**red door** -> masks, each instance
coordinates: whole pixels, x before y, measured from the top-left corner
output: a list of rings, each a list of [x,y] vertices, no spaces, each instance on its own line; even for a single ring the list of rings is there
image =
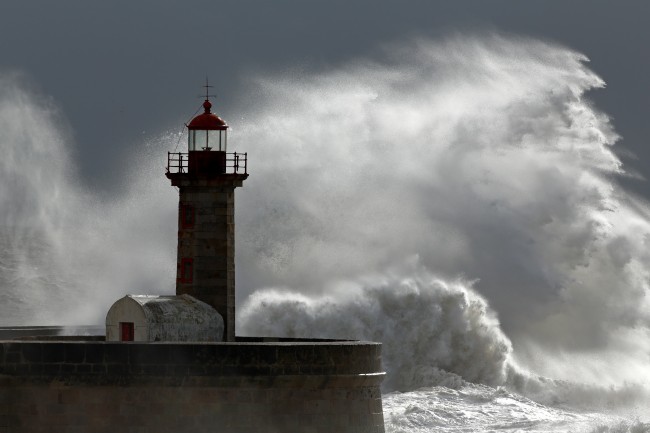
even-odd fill
[[[120,322],[120,329],[121,341],[134,341],[134,323],[132,322]]]

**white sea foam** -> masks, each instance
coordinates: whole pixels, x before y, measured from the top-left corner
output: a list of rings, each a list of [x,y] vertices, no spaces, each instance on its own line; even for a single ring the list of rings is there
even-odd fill
[[[425,388],[405,393],[394,392],[383,396],[386,433],[474,432],[551,432],[582,433],[650,433],[650,424],[637,419],[602,413],[584,411],[580,412],[567,409],[545,406],[502,388],[467,384],[459,388],[454,389],[441,386]]]
[[[391,373],[384,384],[386,390],[407,390],[448,381],[462,382],[457,374],[469,381],[492,384],[503,384],[506,378],[506,364],[511,349],[510,343],[500,330],[497,321],[483,299],[460,282],[448,284],[412,266],[408,271],[370,278],[360,284],[341,284],[327,296],[311,299],[301,294],[272,290],[254,293],[239,314],[241,325],[238,329],[244,334],[299,337],[350,338],[380,341],[384,344],[383,355],[384,367]]]

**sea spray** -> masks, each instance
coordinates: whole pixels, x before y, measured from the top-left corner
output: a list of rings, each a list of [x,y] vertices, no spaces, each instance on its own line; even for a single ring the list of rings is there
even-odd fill
[[[383,304],[376,297],[402,305],[406,320],[376,312],[377,328],[389,320],[400,326],[413,346],[389,349],[393,365],[405,365],[406,372],[390,371],[393,388],[436,382],[457,387],[467,380],[524,387],[520,381],[512,382],[511,366],[553,377],[618,387],[626,381],[643,387],[648,373],[648,276],[650,219],[646,204],[629,198],[615,183],[623,168],[610,146],[618,139],[607,117],[589,103],[586,92],[605,86],[580,53],[548,43],[510,36],[485,35],[433,41],[411,41],[392,46],[374,60],[356,61],[315,75],[261,76],[243,100],[256,99],[228,122],[234,127],[230,143],[236,151],[249,151],[251,176],[237,197],[237,296],[244,311],[276,287],[275,305],[285,305],[284,312],[260,307],[240,322],[240,332],[257,332],[253,322],[266,322],[271,312],[282,314],[287,329],[300,329],[301,335],[325,335],[325,325],[344,338],[342,324],[328,322],[309,330],[299,313],[306,305],[331,305],[355,313],[349,299],[372,308]],[[122,178],[130,180],[118,197],[100,197],[78,184],[67,160],[71,147],[47,105],[10,77],[2,81],[2,151],[23,159],[1,163],[2,209],[11,224],[23,222],[30,239],[6,223],[3,228],[8,248],[3,248],[1,322],[6,323],[101,323],[109,304],[126,293],[173,293],[177,196],[162,174],[166,152],[175,148],[179,136],[161,133],[160,140],[143,145]],[[413,275],[389,273],[415,255],[419,264]],[[488,354],[485,366],[474,362],[469,353]],[[421,361],[411,370],[407,359],[415,352]],[[448,332],[435,328],[435,323],[452,327]],[[353,287],[347,295],[340,284]],[[442,339],[433,342],[428,331]]]
[[[0,190],[0,326],[33,325],[73,325],[102,323],[108,306],[125,293],[170,293],[174,283],[174,191],[167,186],[162,171],[162,152],[153,158],[142,149],[124,164],[132,169],[122,175],[131,181],[122,196],[108,198],[95,194],[80,184],[75,167],[71,160],[71,136],[65,127],[65,119],[52,100],[31,90],[26,79],[17,74],[0,74],[0,182],[3,186]]]
[[[21,324],[24,317],[33,317],[45,315],[48,307],[58,310],[63,307],[61,300],[65,298],[66,274],[60,271],[63,262],[58,254],[51,254],[65,235],[64,221],[66,214],[63,203],[69,203],[74,209],[77,194],[69,194],[65,186],[73,170],[65,142],[69,139],[62,116],[51,99],[44,97],[37,99],[24,91],[26,79],[15,72],[0,75],[0,189],[0,324],[9,325]]]
[[[333,295],[313,298],[301,294],[278,290],[269,290],[253,293],[239,313],[239,332],[245,335],[259,335],[297,337],[350,338],[383,342],[383,365],[389,374],[383,385],[383,390],[411,390],[421,386],[458,382],[460,377],[473,382],[497,385],[505,383],[506,365],[511,348],[510,343],[500,330],[497,320],[482,298],[462,282],[446,283],[422,270],[412,268],[405,272],[395,272],[366,278],[357,282],[342,282]]]
[[[483,298],[472,289],[471,283],[463,281],[445,282],[421,267],[414,258],[404,266],[354,281],[341,281],[330,287],[327,295],[306,295],[280,288],[261,290],[251,295],[239,312],[238,332],[242,335],[355,339],[382,342],[382,362],[387,375],[382,387],[383,392],[412,392],[424,387],[435,387],[481,393],[502,388],[519,394],[533,406],[545,405],[587,411],[609,411],[639,413],[639,405],[650,403],[650,395],[644,385],[628,383],[617,386],[552,379],[532,374],[513,360],[511,343],[501,330],[497,319]],[[475,384],[485,384],[491,387],[475,388]]]
[[[457,280],[475,281],[472,286],[498,315],[501,329],[511,339],[517,364],[551,377],[618,386],[625,381],[637,383],[648,376],[648,274],[650,227],[646,205],[629,197],[615,182],[624,171],[611,147],[618,138],[606,115],[596,109],[586,97],[587,92],[604,86],[604,82],[586,66],[587,59],[575,51],[538,41],[490,35],[482,39],[457,37],[438,42],[417,41],[407,46],[390,47],[383,59],[352,63],[324,73],[308,76],[260,78],[256,103],[232,138],[264,162],[252,165],[248,189],[238,197],[238,290],[245,295],[263,287],[280,287],[309,296],[338,297],[340,292],[330,293],[339,281],[355,282],[367,274],[377,274],[403,263],[405,257],[418,255],[420,264],[447,284]],[[258,316],[249,320],[264,321],[264,308],[258,308]],[[323,335],[321,328],[304,331]]]

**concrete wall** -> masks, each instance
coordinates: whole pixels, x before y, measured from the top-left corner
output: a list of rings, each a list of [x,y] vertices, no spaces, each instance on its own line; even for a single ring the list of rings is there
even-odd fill
[[[310,341],[268,341],[247,339],[239,343],[135,343],[36,341],[0,341],[0,433],[45,432],[131,432],[192,433],[214,431],[238,433],[250,432],[375,433],[384,432],[380,388],[382,378],[380,345],[375,343]]]

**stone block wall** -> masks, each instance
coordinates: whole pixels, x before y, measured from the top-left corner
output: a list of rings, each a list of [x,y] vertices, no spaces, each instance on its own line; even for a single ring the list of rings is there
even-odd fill
[[[384,431],[380,389],[382,379],[380,345],[375,343],[282,340],[244,339],[238,343],[116,343],[92,341],[0,341],[0,433],[47,432],[145,432],[168,433],[231,432],[378,433]]]
[[[181,221],[181,213],[179,209],[178,260],[179,274],[182,258],[191,258],[193,262],[193,276],[190,282],[177,279],[177,294],[188,294],[210,305],[218,311],[225,320],[224,341],[234,341],[235,333],[235,249],[234,201],[236,181],[229,184],[207,187],[183,186],[179,187],[180,206],[190,206],[194,213],[194,223],[189,227],[184,227]]]
[[[241,187],[248,174],[218,174],[167,173],[167,176],[179,190],[177,269],[176,295],[188,294],[210,305],[217,310],[224,319],[224,341],[235,341],[235,335],[235,188]],[[192,215],[187,219],[187,213]]]

